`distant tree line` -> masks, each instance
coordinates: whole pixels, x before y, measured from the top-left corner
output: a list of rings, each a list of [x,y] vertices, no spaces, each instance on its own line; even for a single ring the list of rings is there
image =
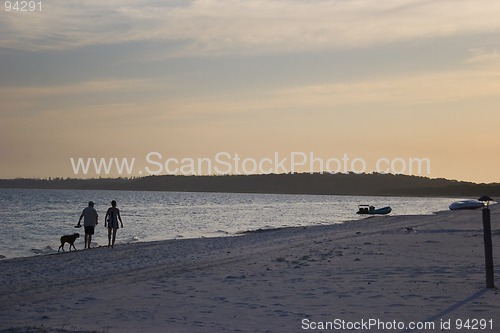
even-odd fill
[[[296,174],[238,175],[212,176],[176,176],[172,175],[156,176],[149,176],[137,178],[111,178],[77,179],[73,178],[25,179],[26,178],[0,180],[0,188],[74,189],[103,190],[134,190],[157,191],[206,192],[251,193],[309,194],[332,195],[371,195],[394,196],[442,196],[474,198],[486,194],[493,197],[500,196],[500,183],[484,184],[443,179],[432,179],[425,177],[415,176],[384,174],[317,174],[302,173]]]

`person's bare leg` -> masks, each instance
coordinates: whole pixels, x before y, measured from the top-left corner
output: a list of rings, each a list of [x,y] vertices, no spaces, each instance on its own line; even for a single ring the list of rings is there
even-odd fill
[[[111,246],[111,239],[112,229],[110,228],[108,228],[108,247]]]
[[[115,228],[113,228],[112,243],[112,248],[114,247],[116,236],[117,229]]]

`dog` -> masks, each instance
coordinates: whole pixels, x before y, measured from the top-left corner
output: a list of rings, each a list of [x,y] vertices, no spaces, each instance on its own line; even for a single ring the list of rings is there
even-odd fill
[[[69,243],[70,245],[69,249],[71,252],[71,247],[72,247],[76,250],[77,250],[75,246],[74,245],[75,240],[80,237],[79,233],[75,233],[72,235],[65,235],[60,238],[61,244],[58,250],[58,253],[62,248],[63,252],[65,252],[64,247],[65,243]]]

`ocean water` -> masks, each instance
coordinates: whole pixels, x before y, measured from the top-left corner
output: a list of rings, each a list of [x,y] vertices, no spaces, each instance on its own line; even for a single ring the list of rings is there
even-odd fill
[[[116,244],[182,238],[231,236],[258,229],[316,225],[340,223],[365,217],[356,214],[358,204],[369,204],[379,207],[390,205],[394,211],[390,215],[427,214],[448,209],[449,204],[457,199],[442,198],[371,197],[355,196],[260,194],[123,191],[52,190],[32,189],[0,189],[0,258],[22,257],[56,253],[60,243],[59,238],[63,235],[78,232],[82,235],[75,244],[78,250],[83,248],[83,229],[75,229],[82,210],[88,205],[88,201],[92,200],[99,215],[99,223],[96,228],[92,246],[107,246],[107,231],[104,227],[104,215],[112,200],[116,200],[124,223],[124,228],[118,230]]]

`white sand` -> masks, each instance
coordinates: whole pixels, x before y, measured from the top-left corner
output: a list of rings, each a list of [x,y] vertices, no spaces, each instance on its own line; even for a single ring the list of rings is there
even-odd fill
[[[440,322],[451,319],[451,332],[456,332],[454,320],[471,318],[493,320],[493,332],[500,332],[500,297],[495,289],[485,289],[484,256],[481,210],[444,212],[432,216],[376,217],[340,225],[278,230],[251,234],[238,237],[179,240],[125,245],[44,256],[0,261],[0,332],[35,332],[86,331],[113,332],[303,332],[302,319],[318,322],[341,320],[353,322],[372,319],[408,324],[412,322],[429,321],[436,323],[435,330],[413,330],[413,332],[441,332]],[[500,204],[492,208],[494,259],[500,268]],[[412,331],[411,330],[371,329],[358,332]],[[500,285],[500,270],[496,269],[497,285]],[[332,329],[322,331],[343,332],[347,330]]]

